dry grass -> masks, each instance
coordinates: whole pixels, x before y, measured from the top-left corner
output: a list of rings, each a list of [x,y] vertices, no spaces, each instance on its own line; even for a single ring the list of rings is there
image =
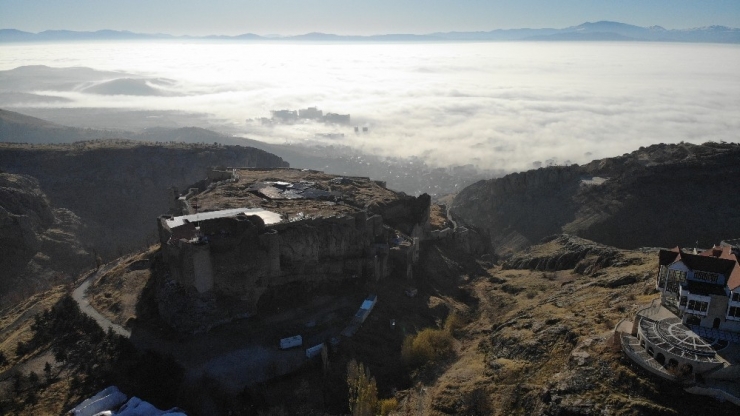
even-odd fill
[[[143,289],[152,277],[152,271],[150,267],[150,260],[159,247],[152,246],[144,251],[118,260],[117,264],[104,274],[88,288],[88,297],[91,305],[113,322],[124,326],[131,319],[137,319],[137,309]]]
[[[448,224],[446,212],[440,205],[436,204],[432,204],[430,211],[430,225],[432,230],[440,230],[445,228],[449,226]]]
[[[592,402],[601,410],[606,402],[617,413],[650,414],[656,412],[674,413],[682,405],[674,399],[663,399],[659,393],[659,383],[633,371],[622,362],[620,352],[614,352],[607,344],[616,323],[631,316],[638,308],[655,298],[651,293],[652,279],[643,276],[652,276],[657,261],[654,255],[635,252],[623,252],[627,260],[636,259],[632,265],[605,268],[602,275],[595,277],[575,274],[570,271],[549,272],[543,279],[543,272],[524,270],[502,270],[496,267],[489,270],[490,278],[476,279],[462,285],[473,292],[478,301],[474,319],[460,330],[459,342],[453,362],[445,364],[437,378],[426,387],[426,396],[417,389],[410,389],[401,410],[416,412],[420,401],[425,414],[438,415],[467,411],[465,398],[476,397],[482,391],[494,406],[490,414],[524,414],[541,411],[545,405],[540,399],[542,392],[555,386],[572,384],[571,380],[585,379],[595,372],[602,375],[590,381],[585,389],[562,393],[565,401]],[[627,274],[640,276],[637,283],[611,288],[596,285]],[[582,366],[570,355],[575,351],[581,351],[589,356]],[[555,252],[559,248],[551,244],[533,249],[539,252]],[[492,346],[502,340],[512,340],[511,344],[497,347]],[[547,335],[552,329],[557,335]]]
[[[31,324],[34,322],[34,316],[38,313],[53,306],[67,291],[64,286],[58,286],[45,292],[34,295],[25,301],[0,312],[0,345],[0,349],[7,359],[9,364],[0,368],[1,371],[12,367],[19,363],[24,358],[16,356],[16,348],[19,342],[28,342],[32,336]],[[34,353],[29,352],[28,356]]]

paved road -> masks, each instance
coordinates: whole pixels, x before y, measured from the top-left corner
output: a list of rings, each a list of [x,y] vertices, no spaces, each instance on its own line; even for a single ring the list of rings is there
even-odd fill
[[[453,218],[450,209],[450,208],[448,205],[446,212],[446,216],[448,220],[452,225],[453,227],[453,231],[457,229],[457,224],[455,220]]]
[[[91,306],[86,296],[86,292],[91,283],[103,273],[110,269],[114,265],[106,266],[99,268],[98,272],[94,272],[87,278],[86,278],[80,286],[74,290],[72,296],[79,306],[82,312],[94,319],[103,330],[106,331],[111,327],[115,333],[125,337],[130,338],[131,332],[120,325],[114,323],[104,316]]]

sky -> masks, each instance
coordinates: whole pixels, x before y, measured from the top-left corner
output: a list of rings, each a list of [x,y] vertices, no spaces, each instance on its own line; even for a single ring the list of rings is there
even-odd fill
[[[399,33],[420,34],[453,31],[482,31],[517,28],[563,28],[591,21],[608,20],[643,26],[659,25],[669,29],[680,29],[714,25],[740,27],[740,1],[736,0],[436,0],[214,0],[207,1],[187,0],[0,0],[0,28],[11,28],[32,32],[54,29],[89,31],[104,29],[125,30],[142,33],[167,33],[175,35],[233,35],[245,33],[293,35],[316,32],[356,35]]]

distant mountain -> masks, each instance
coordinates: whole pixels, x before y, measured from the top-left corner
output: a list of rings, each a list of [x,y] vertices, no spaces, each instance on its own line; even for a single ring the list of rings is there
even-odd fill
[[[355,36],[319,33],[311,33],[293,36],[262,36],[250,33],[232,36],[216,35],[198,37],[161,34],[142,34],[125,31],[103,30],[92,32],[82,32],[62,30],[50,30],[37,33],[24,32],[14,29],[0,29],[0,42],[39,42],[103,40],[181,40],[185,39],[202,40],[273,41],[354,42],[358,41],[385,42],[476,41],[638,41],[673,42],[740,43],[740,29],[721,26],[713,26],[685,29],[666,29],[659,26],[642,27],[618,22],[606,21],[585,23],[561,29],[548,28],[534,29],[529,28],[468,32],[441,32],[421,35],[409,34],[389,34],[365,36]]]

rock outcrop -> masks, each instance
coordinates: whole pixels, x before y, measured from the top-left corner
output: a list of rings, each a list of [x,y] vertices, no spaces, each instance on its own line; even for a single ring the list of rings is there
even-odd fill
[[[84,267],[94,266],[94,260],[91,254],[86,251],[78,236],[83,227],[79,218],[72,212],[66,209],[53,207],[39,185],[37,180],[31,176],[0,173],[0,262],[0,296],[5,296],[13,292],[24,292],[46,287],[53,278],[78,272]]]
[[[599,244],[580,238],[568,235],[561,235],[545,238],[535,250],[528,249],[513,255],[502,264],[502,269],[524,269],[546,271],[572,270],[580,274],[591,274],[603,268],[611,266],[619,262],[622,256],[617,249]]]
[[[508,255],[537,242],[548,235],[567,233],[621,248],[635,248],[645,246],[694,246],[698,240],[701,245],[709,245],[740,232],[740,194],[734,192],[740,172],[740,145],[707,143],[703,145],[682,144],[650,146],[622,156],[595,161],[583,166],[556,166],[507,175],[501,178],[479,182],[466,188],[455,199],[451,209],[457,218],[489,232],[492,245],[497,254]]]

